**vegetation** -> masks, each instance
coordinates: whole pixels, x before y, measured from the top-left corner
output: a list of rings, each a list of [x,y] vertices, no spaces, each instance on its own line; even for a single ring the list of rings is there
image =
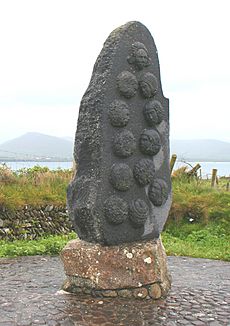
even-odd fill
[[[186,173],[186,168],[181,168],[175,172],[172,178],[173,184],[173,201],[169,217],[162,235],[163,241],[168,255],[180,255],[205,258],[226,260],[230,261],[230,193],[225,185],[230,181],[226,178],[219,179],[218,184],[215,188],[210,187],[211,180],[202,180],[196,177],[189,177]]]
[[[230,191],[228,191],[226,186],[229,181],[228,178],[219,179],[218,186],[211,188],[211,180],[205,180],[192,177],[188,179],[187,175],[183,173],[178,174],[172,178],[173,186],[173,201],[169,219],[169,223],[174,222],[177,224],[181,222],[192,222],[204,224],[204,225],[210,222],[215,222],[228,221],[230,226]]]
[[[200,223],[189,224],[184,222],[176,225],[174,224],[168,224],[165,230],[162,235],[163,241],[167,254],[170,255],[189,256],[194,257],[214,259],[219,259],[223,260],[230,261],[230,233],[229,222],[215,223],[210,223],[205,226]]]
[[[162,236],[167,254],[172,255],[179,255],[208,258],[213,259],[221,259],[230,261],[230,191],[226,191],[227,178],[220,179],[217,187],[211,189],[210,180],[203,180],[193,177],[189,178],[183,169],[173,175],[173,202],[169,218]],[[17,172],[13,172],[4,165],[0,170],[0,205],[8,208],[15,209],[26,204],[34,206],[48,204],[64,205],[66,198],[66,188],[72,174],[72,170],[65,170],[51,171],[46,168],[35,167],[31,169],[24,169]],[[70,239],[74,238],[76,234],[72,233],[67,236],[51,236],[37,240],[29,241],[15,241],[10,243],[5,241],[0,241],[0,257],[11,256],[43,254],[58,254],[65,244]]]
[[[172,255],[198,257],[213,259],[218,259],[230,261],[230,235],[223,226],[214,224],[212,224],[204,228],[199,224],[182,224],[178,226],[180,227],[171,225],[162,235],[164,245],[168,255]],[[17,240],[12,242],[0,241],[0,257],[12,257],[34,255],[58,255],[67,242],[72,239],[76,238],[76,234],[73,232],[68,235],[49,236],[45,238],[41,238],[37,240]]]
[[[34,206],[53,204],[58,206],[65,204],[66,198],[66,190],[72,174],[72,170],[63,170],[59,169],[55,171],[52,171],[45,167],[36,166],[32,168],[25,169],[21,169],[15,172],[10,169],[5,165],[0,166],[0,206],[11,209],[16,209],[26,205]]]
[[[11,242],[6,241],[2,240],[0,242],[0,257],[15,257],[19,256],[42,255],[58,255],[67,242],[72,239],[76,238],[76,234],[73,232],[68,235],[61,235],[49,236],[45,238],[41,238],[37,240],[18,240]]]

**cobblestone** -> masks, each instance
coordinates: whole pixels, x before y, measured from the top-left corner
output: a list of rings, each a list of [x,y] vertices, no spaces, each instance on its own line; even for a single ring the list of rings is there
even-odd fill
[[[131,299],[125,299],[121,297],[113,298],[93,298],[86,295],[77,294],[77,295],[68,294],[60,290],[65,277],[59,257],[47,257],[36,256],[32,257],[22,257],[14,259],[0,259],[0,326],[40,326],[44,325],[53,326],[110,326],[114,325],[127,326],[143,326],[160,325],[164,326],[193,325],[230,326],[230,263],[219,261],[181,257],[168,257],[170,270],[173,278],[172,288],[166,300],[153,303],[151,299],[146,301]]]

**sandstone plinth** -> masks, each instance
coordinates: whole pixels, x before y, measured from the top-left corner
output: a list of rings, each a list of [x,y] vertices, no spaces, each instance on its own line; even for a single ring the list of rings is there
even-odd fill
[[[71,240],[62,251],[61,256],[67,278],[63,286],[63,290],[74,293],[85,293],[98,296],[113,297],[118,296],[125,297],[158,299],[166,296],[171,284],[171,279],[167,267],[167,258],[161,240],[160,239],[143,242],[137,242],[130,244],[124,244],[117,246],[104,246],[87,242],[82,240]]]

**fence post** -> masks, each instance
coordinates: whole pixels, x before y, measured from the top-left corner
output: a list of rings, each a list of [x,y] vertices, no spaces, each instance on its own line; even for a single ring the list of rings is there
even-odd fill
[[[212,169],[212,176],[211,183],[211,187],[214,187],[216,183],[217,173],[217,169]]]
[[[226,187],[226,191],[229,191],[229,182],[227,182]]]
[[[170,172],[172,173],[173,168],[175,164],[177,157],[177,155],[176,154],[172,154],[170,162]]]
[[[198,162],[190,171],[189,170],[187,174],[190,176],[195,176],[197,172],[201,167],[201,166]]]

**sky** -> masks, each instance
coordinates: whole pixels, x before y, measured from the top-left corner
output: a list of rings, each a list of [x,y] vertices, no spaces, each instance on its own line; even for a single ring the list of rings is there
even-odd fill
[[[175,139],[216,139],[230,142],[230,104],[229,100],[230,88],[230,21],[229,17],[230,1],[226,0],[157,0],[118,0],[114,1],[104,0],[0,0],[0,144],[28,132],[39,132],[60,137],[74,137],[81,98],[87,88],[95,61],[101,50],[104,42],[113,29],[130,21],[140,21],[149,29],[155,41],[158,51],[164,95],[170,100],[170,138]]]

